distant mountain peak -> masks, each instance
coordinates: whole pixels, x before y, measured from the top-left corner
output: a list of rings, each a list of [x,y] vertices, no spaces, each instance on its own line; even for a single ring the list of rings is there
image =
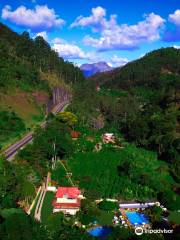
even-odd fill
[[[86,77],[89,77],[97,73],[105,72],[110,71],[113,69],[113,68],[109,66],[106,62],[102,61],[99,62],[90,64],[82,64],[80,68],[83,72]]]

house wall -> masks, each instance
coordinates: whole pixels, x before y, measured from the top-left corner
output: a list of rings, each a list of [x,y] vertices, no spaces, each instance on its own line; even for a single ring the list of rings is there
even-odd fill
[[[57,198],[57,203],[76,203],[77,201],[77,199],[73,199],[63,198]]]
[[[56,192],[57,191],[56,187],[50,186],[48,186],[47,188],[47,192],[48,191]]]
[[[75,215],[79,210],[80,209],[58,209],[54,208],[53,211],[53,213],[59,212],[63,212],[65,214]]]

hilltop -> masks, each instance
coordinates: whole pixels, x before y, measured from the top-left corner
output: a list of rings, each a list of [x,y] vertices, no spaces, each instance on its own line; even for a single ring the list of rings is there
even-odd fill
[[[120,68],[117,68],[109,72],[98,74],[91,78],[96,82],[102,85],[109,87],[125,89],[129,89],[134,87],[145,86],[153,89],[157,87],[160,88],[163,83],[163,77],[169,76],[169,77],[174,75],[179,76],[180,72],[180,50],[173,48],[163,48],[151,52],[147,54],[143,57],[135,61],[131,62]]]

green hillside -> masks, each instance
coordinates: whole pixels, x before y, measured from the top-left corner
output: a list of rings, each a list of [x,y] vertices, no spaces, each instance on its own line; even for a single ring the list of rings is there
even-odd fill
[[[118,87],[124,89],[130,89],[133,87],[141,87],[139,86],[148,87],[154,89],[160,89],[164,84],[168,83],[172,85],[172,82],[168,82],[168,77],[169,77],[169,81],[177,78],[180,73],[180,50],[173,48],[164,48],[157,50],[153,51],[147,54],[143,57],[135,61],[129,63],[123,67],[117,68],[113,71],[100,74],[96,75],[91,79],[98,83],[102,84],[108,87],[112,87],[114,88]],[[166,79],[167,83],[163,80]],[[174,83],[175,84],[175,80]]]
[[[169,59],[169,54],[164,55],[164,51],[171,52],[179,57],[179,52],[173,49],[163,49],[152,53],[141,59],[113,72],[96,76],[95,81],[80,81],[76,82],[73,86],[73,99],[67,110],[73,112],[49,117],[45,128],[37,128],[34,133],[33,142],[22,149],[11,163],[4,159],[0,158],[0,178],[2,185],[0,189],[0,202],[3,210],[0,214],[2,221],[2,233],[10,232],[9,237],[13,236],[14,231],[6,228],[7,221],[13,226],[14,220],[27,231],[44,239],[55,239],[59,236],[68,239],[92,239],[89,235],[85,234],[85,229],[74,228],[73,224],[77,220],[89,227],[87,224],[92,223],[97,219],[98,223],[107,221],[108,225],[112,223],[114,212],[101,210],[94,201],[103,198],[116,198],[119,202],[132,201],[158,201],[170,211],[170,218],[173,223],[179,222],[173,216],[177,217],[177,212],[179,205],[179,159],[180,155],[179,110],[179,71]],[[70,84],[66,79],[62,79],[56,70],[46,72],[39,62],[37,82],[35,85],[25,80],[23,85],[13,86],[11,91],[7,86],[2,87],[4,96],[9,90],[8,98],[12,97],[11,102],[11,107],[0,115],[0,129],[3,136],[17,131],[21,132],[25,127],[24,123],[18,115],[24,114],[20,107],[28,103],[22,102],[22,99],[29,98],[28,104],[35,104],[32,98],[43,99],[43,94],[48,94],[54,86],[62,85],[68,88]],[[56,186],[74,184],[80,188],[86,198],[85,202],[82,201],[81,209],[75,217],[71,218],[58,214],[52,214],[52,194],[46,195],[42,214],[43,219],[41,223],[36,222],[27,215],[19,214],[14,215],[14,208],[28,209],[34,198],[34,192],[42,183],[48,172],[52,172],[52,180],[51,184]],[[115,142],[106,144],[102,139],[102,135],[107,132],[112,132],[115,136]],[[134,65],[141,66],[143,61],[152,68],[146,78],[142,77],[144,71]],[[139,80],[135,73],[133,79],[129,79],[132,67],[139,72]],[[120,228],[120,234],[115,233],[117,229],[113,227],[113,234],[120,237],[124,227]],[[53,169],[55,156],[61,160],[56,163],[55,169]],[[72,138],[72,133],[76,133],[80,136],[76,140]],[[163,62],[156,56],[157,52],[163,56]],[[95,91],[96,83],[100,84],[100,91]],[[157,59],[154,63],[148,60],[150,55],[152,59]],[[152,224],[156,223],[156,214],[152,220]],[[117,71],[120,78],[113,78]],[[13,99],[20,103],[13,106]],[[134,236],[134,232],[127,228],[128,232]],[[16,109],[16,114],[11,110],[12,106]],[[19,80],[15,78],[14,82],[16,85]],[[1,101],[9,102],[3,97]],[[35,86],[36,93],[31,89]],[[72,83],[77,79],[72,77]],[[156,72],[156,81],[153,73]],[[131,82],[127,86],[126,81]],[[17,96],[22,96],[18,100]]]
[[[36,37],[35,39],[31,39],[28,32],[24,32],[20,35],[14,32],[6,26],[0,23],[0,56],[1,54],[0,63],[0,114],[11,115],[11,112],[21,119],[24,124],[24,128],[11,132],[10,127],[6,125],[4,126],[0,118],[0,124],[3,128],[0,132],[0,145],[3,146],[10,143],[26,130],[33,127],[37,122],[42,121],[45,111],[45,106],[51,97],[53,88],[57,87],[66,88],[69,92],[71,86],[77,81],[81,81],[83,78],[81,71],[71,63],[65,61],[61,58],[58,55],[42,37]],[[9,134],[4,135],[5,132]]]
[[[101,116],[107,129],[115,129],[119,131],[123,134],[127,141],[135,143],[137,146],[152,150],[157,152],[159,158],[164,160],[170,164],[172,174],[176,180],[179,180],[180,170],[178,162],[180,158],[180,113],[179,109],[180,105],[180,50],[172,48],[164,48],[152,52],[140,59],[130,63],[123,67],[107,73],[100,74],[88,80],[89,86],[82,92],[80,86],[77,90],[74,106],[71,106],[81,118],[83,124],[84,118],[91,127],[94,120]],[[97,92],[93,90],[97,84],[100,85],[101,90]],[[84,102],[82,96],[87,96]],[[92,91],[88,91],[91,87]]]

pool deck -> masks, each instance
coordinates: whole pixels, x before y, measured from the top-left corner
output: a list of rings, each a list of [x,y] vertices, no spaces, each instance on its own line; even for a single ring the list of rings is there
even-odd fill
[[[144,228],[144,229],[148,229],[151,228],[150,224],[148,223],[139,225],[135,225],[130,222],[126,214],[128,212],[139,212],[139,209],[125,209],[127,210],[123,209],[119,208],[121,209],[119,209],[122,215],[124,220],[129,227],[131,228],[135,228],[136,226],[140,226]]]

